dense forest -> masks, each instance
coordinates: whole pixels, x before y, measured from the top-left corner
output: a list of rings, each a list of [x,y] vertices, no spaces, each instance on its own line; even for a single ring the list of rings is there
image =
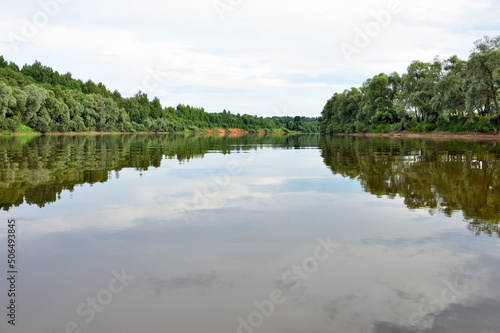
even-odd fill
[[[110,132],[176,132],[186,131],[191,132],[205,131],[209,129],[222,129],[237,128],[251,132],[262,130],[268,132],[276,131],[281,132],[318,132],[318,118],[300,117],[261,117],[244,114],[235,114],[225,110],[219,113],[207,113],[203,108],[180,104],[176,107],[163,107],[157,97],[150,99],[146,93],[140,91],[133,97],[123,97],[116,89],[112,92],[102,83],[95,84],[91,79],[85,82],[73,78],[71,73],[61,74],[37,61],[31,65],[24,65],[21,69],[15,63],[7,61],[0,55],[0,131],[5,133],[34,131],[43,133],[52,132],[83,132],[87,131]]]
[[[436,130],[455,132],[477,132],[497,134],[500,122],[500,36],[492,38],[486,37],[476,41],[467,61],[462,60],[455,56],[445,59],[435,58],[433,62],[414,61],[407,67],[407,72],[401,75],[395,72],[388,75],[383,73],[365,81],[360,88],[352,88],[341,93],[336,93],[327,101],[319,120],[321,133],[353,133],[402,131],[427,132]]]

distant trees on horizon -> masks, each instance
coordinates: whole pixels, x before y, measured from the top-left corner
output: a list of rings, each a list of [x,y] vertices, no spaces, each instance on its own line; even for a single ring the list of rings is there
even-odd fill
[[[248,131],[279,131],[318,132],[317,118],[301,117],[261,117],[244,114],[235,114],[225,110],[219,113],[208,113],[203,108],[180,104],[175,107],[163,107],[157,97],[150,99],[146,93],[140,91],[132,97],[124,98],[117,89],[111,93],[102,82],[97,84],[90,80],[85,82],[73,78],[71,73],[61,74],[37,61],[31,65],[24,65],[21,69],[15,63],[7,61],[0,55],[0,131],[16,132],[20,125],[25,125],[39,132],[95,131],[104,132],[133,132],[144,131],[163,132],[200,131],[217,128],[237,128]]]

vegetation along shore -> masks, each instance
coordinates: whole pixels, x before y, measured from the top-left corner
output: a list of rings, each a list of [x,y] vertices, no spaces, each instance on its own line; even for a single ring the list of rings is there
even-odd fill
[[[38,62],[21,67],[0,57],[0,133],[19,135],[46,134],[68,135],[79,134],[151,133],[168,132],[206,132],[221,135],[240,135],[246,133],[284,133],[295,132],[337,134],[351,134],[448,139],[459,138],[475,140],[497,140],[500,127],[500,36],[492,38],[486,37],[475,42],[468,60],[461,60],[456,55],[445,59],[435,58],[433,62],[413,61],[402,75],[395,72],[388,75],[383,73],[366,80],[361,87],[334,94],[326,103],[319,118],[297,116],[265,117],[235,114],[225,110],[218,113],[205,112],[204,108],[180,104],[175,107],[163,107],[157,97],[150,99],[146,93],[140,91],[132,97],[124,97],[115,89],[112,93],[104,84],[74,79],[70,73],[62,74]]]
[[[0,133],[7,134],[17,133],[26,134],[81,132],[97,132],[101,133],[118,132],[132,133],[139,132],[206,132],[216,130],[231,132],[230,128],[255,133],[260,131],[268,133],[309,132],[319,132],[317,117],[284,116],[266,117],[235,113],[224,110],[218,113],[206,112],[203,107],[196,107],[180,104],[175,107],[163,107],[157,97],[151,98],[145,93],[140,91],[132,97],[123,97],[117,89],[112,92],[102,83],[95,84],[91,79],[85,82],[73,78],[71,73],[62,74],[36,61],[33,65],[25,65],[21,68],[15,63],[7,61],[0,55]]]
[[[383,73],[365,81],[360,88],[352,88],[341,93],[335,93],[327,102],[323,109],[320,119],[320,131],[324,133],[382,133],[406,131],[416,133],[442,132],[461,133],[483,133],[496,135],[500,128],[500,36],[492,38],[486,37],[475,42],[474,47],[466,61],[453,56],[443,60],[437,57],[433,62],[414,61],[407,67],[407,72],[401,75],[395,72],[388,75]]]

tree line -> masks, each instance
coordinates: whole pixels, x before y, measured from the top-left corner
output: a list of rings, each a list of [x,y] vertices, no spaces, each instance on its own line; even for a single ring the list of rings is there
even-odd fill
[[[341,93],[336,93],[326,102],[319,120],[321,133],[337,133],[384,132],[408,130],[418,132],[426,132],[436,130],[458,132],[472,131],[497,134],[500,122],[500,36],[492,38],[487,36],[475,42],[468,60],[462,60],[455,56],[445,59],[435,58],[433,62],[414,61],[407,67],[407,72],[401,75],[395,72],[388,75],[383,73],[366,80],[360,88],[352,88]]]
[[[112,92],[101,82],[97,84],[90,80],[85,82],[73,78],[71,73],[62,74],[36,61],[31,65],[25,65],[21,68],[13,62],[8,62],[0,55],[0,131],[9,132],[23,131],[52,132],[81,132],[87,131],[110,132],[162,132],[203,131],[209,129],[222,129],[237,128],[252,132],[263,130],[269,132],[319,132],[318,118],[300,117],[260,117],[253,115],[235,114],[225,110],[218,113],[208,113],[203,108],[180,104],[175,107],[163,107],[157,97],[149,98],[147,94],[140,91],[132,97],[123,97],[117,89]]]

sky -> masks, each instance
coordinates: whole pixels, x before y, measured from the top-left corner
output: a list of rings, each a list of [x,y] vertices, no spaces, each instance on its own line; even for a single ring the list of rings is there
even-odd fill
[[[31,64],[36,60],[62,73],[71,72],[74,78],[104,83],[109,90],[118,90],[126,98],[140,91],[147,93],[150,99],[157,96],[164,106],[175,106],[181,103],[203,108],[209,112],[220,112],[224,109],[237,113],[264,116],[319,116],[325,103],[334,93],[362,85],[365,80],[380,73],[403,72],[413,60],[431,61],[437,56],[444,58],[455,55],[467,60],[475,40],[487,35],[492,37],[500,34],[500,2],[496,0],[373,0],[369,1],[355,0],[168,0],[122,1],[100,0],[24,0],[4,2],[0,5],[0,56],[19,65]]]

